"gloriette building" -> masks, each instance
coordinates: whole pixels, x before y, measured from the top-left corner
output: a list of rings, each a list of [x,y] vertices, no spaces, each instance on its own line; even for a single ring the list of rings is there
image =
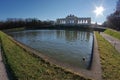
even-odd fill
[[[61,18],[57,19],[57,20],[56,24],[61,25],[91,25],[91,18],[90,17],[84,18],[77,17],[73,15],[69,15],[65,18]]]

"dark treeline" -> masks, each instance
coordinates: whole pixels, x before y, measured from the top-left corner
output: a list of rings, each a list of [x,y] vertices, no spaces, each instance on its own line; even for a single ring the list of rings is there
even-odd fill
[[[24,19],[18,18],[20,19],[16,18],[10,18],[5,21],[0,21],[0,30],[4,30],[9,29],[18,28],[19,31],[19,28],[27,29],[31,30],[36,29],[68,29],[75,30],[73,29],[78,30],[102,30],[100,29],[94,28],[94,29],[89,26],[91,25],[58,25],[54,23],[56,22],[52,21],[42,21],[35,18],[30,18]]]
[[[120,12],[116,11],[115,12],[111,14],[107,17],[107,22],[106,20],[103,24],[103,26],[108,27],[113,29],[120,30]]]
[[[38,29],[69,29],[74,30],[72,29],[78,30],[87,29],[91,30],[90,26],[89,28],[90,25],[57,25],[56,23],[56,26],[54,21],[42,21],[35,18],[31,18],[23,19],[19,18],[21,19],[15,18],[10,18],[5,21],[0,21],[0,29],[2,30],[16,28],[23,28],[31,30]],[[89,27],[86,27],[87,26]]]
[[[35,18],[19,19],[15,18],[10,18],[5,21],[0,21],[0,29],[6,29],[19,28],[23,27],[26,28],[30,28],[35,27],[33,28],[42,27],[51,26],[52,24],[52,22],[48,21],[42,21]]]

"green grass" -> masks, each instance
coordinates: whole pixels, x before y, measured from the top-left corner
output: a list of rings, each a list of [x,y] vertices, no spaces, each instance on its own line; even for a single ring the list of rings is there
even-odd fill
[[[20,47],[11,40],[9,36],[2,32],[0,32],[0,35],[2,46],[4,58],[6,63],[9,67],[14,76],[13,79],[22,80],[89,80],[91,79],[87,79],[83,77],[67,71],[61,68],[51,64],[38,57],[31,54],[26,51],[22,48]]]
[[[114,47],[100,35],[96,32],[95,32],[97,39],[98,43],[98,47],[100,55],[101,62],[102,68],[102,76],[104,80],[120,80],[120,53],[118,53]]]
[[[103,32],[105,33],[116,38],[120,40],[120,32],[110,29],[107,29]]]
[[[2,31],[8,32],[17,31],[21,31],[26,29],[23,27],[20,28],[15,28],[9,29],[5,29]]]

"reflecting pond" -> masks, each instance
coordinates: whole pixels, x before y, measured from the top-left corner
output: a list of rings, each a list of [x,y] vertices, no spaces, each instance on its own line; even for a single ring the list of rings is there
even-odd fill
[[[43,54],[44,54],[60,62],[68,64],[71,66],[73,66],[83,68],[87,68],[89,64],[91,55],[92,47],[93,37],[93,33],[91,32],[86,31],[70,30],[24,30],[26,31],[12,32],[8,33],[17,40],[37,50]],[[84,58],[85,60],[82,59]]]

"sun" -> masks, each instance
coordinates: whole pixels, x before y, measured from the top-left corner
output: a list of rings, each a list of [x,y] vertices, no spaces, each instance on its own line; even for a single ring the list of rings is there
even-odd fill
[[[105,10],[103,6],[98,6],[100,7],[95,7],[94,14],[95,12],[96,16],[103,16],[103,13]]]

